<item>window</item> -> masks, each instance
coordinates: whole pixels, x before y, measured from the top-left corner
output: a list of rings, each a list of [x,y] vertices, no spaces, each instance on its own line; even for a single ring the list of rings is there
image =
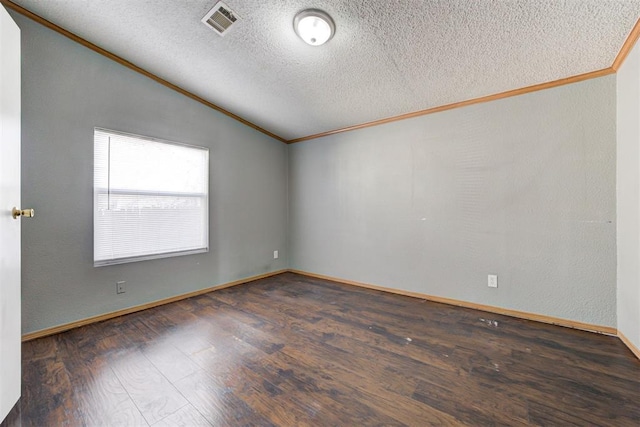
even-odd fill
[[[184,145],[155,139],[95,128],[94,133],[94,266],[99,266],[204,252],[208,252],[208,149]]]

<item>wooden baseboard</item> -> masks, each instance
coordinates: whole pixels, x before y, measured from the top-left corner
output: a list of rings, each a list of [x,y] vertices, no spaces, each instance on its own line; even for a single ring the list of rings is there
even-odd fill
[[[622,333],[615,328],[558,318],[550,316],[536,314],[441,297],[369,284],[293,269],[281,270],[245,278],[219,285],[120,310],[91,317],[25,334],[22,337],[22,342],[28,341],[59,333],[90,324],[95,323],[125,315],[215,291],[288,272],[294,273],[310,277],[376,290],[457,306],[534,321],[609,335],[618,336],[634,355],[640,359],[640,350]]]
[[[179,295],[136,306],[83,319],[57,326],[40,330],[22,335],[22,342],[24,342],[51,335],[59,333],[90,324],[95,323],[136,312],[163,305],[200,295],[213,291],[219,290],[283,273],[289,270],[280,270],[277,271],[249,277],[226,283],[203,289]]]
[[[618,332],[616,328],[605,326],[592,324],[549,316],[485,305],[453,299],[435,296],[414,292],[374,285],[303,271],[291,269],[290,272],[312,277],[365,288],[418,298],[440,303],[474,309],[482,311],[550,324],[604,334],[616,336]]]
[[[639,360],[640,358],[640,349],[633,344],[622,332],[618,331],[618,336],[621,340],[630,350]]]

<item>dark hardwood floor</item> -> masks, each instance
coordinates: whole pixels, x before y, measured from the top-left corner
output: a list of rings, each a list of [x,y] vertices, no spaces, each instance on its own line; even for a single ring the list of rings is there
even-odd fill
[[[85,327],[23,344],[23,395],[20,405],[22,426],[177,426],[330,426],[529,425],[640,426],[640,361],[616,338],[373,291],[287,273]]]

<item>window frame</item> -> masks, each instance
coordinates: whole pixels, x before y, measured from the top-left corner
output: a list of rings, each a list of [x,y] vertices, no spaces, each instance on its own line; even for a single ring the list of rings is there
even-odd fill
[[[205,253],[209,252],[210,243],[209,238],[209,227],[210,223],[209,210],[210,165],[209,148],[153,137],[135,134],[99,127],[94,127],[93,138],[93,249],[93,261],[94,267],[99,267],[174,257]],[[107,259],[96,260],[96,243],[97,225],[96,218],[98,211],[98,197],[107,193],[131,195],[141,194],[167,196],[202,197],[205,211],[205,231],[206,235],[204,238],[205,246],[201,248],[158,253]],[[168,191],[128,190],[104,188],[99,188],[96,184],[96,148],[97,132],[158,143],[200,150],[206,153],[206,175],[204,193],[195,193]]]

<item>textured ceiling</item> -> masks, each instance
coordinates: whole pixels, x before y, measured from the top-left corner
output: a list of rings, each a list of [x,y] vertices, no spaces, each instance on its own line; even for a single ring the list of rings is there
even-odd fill
[[[277,0],[224,0],[242,19],[222,38],[199,21],[218,0],[13,0],[19,5],[97,45],[285,139],[292,139],[577,75],[610,67],[640,15],[640,0]],[[294,34],[292,22],[296,12],[310,7],[323,9],[333,17],[337,28],[334,38],[321,47],[309,47]]]

